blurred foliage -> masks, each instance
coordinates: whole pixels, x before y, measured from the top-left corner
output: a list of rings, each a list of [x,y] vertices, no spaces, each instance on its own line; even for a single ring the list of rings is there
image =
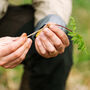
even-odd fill
[[[71,14],[75,17],[77,24],[77,30],[83,37],[86,43],[88,51],[89,54],[86,54],[82,52],[79,53],[76,48],[76,45],[74,48],[74,53],[73,56],[74,54],[74,59],[75,63],[78,63],[82,61],[86,61],[90,60],[90,41],[89,37],[90,31],[90,24],[89,26],[90,22],[90,17],[89,19],[90,15],[90,0],[73,0],[73,14]]]
[[[72,16],[74,16],[76,20],[77,30],[83,37],[86,43],[89,55],[88,53],[88,55],[84,54],[86,53],[80,52],[77,50],[77,46],[75,44],[74,49],[74,55],[73,53],[74,59],[74,63],[75,63],[73,67],[72,71],[70,75],[70,79],[68,80],[69,82],[68,84],[70,85],[71,89],[68,87],[69,89],[66,90],[70,90],[90,90],[90,88],[88,89],[80,89],[82,88],[77,89],[77,88],[75,89],[75,84],[76,86],[80,85],[82,86],[87,85],[87,87],[90,87],[90,78],[89,80],[90,72],[90,0],[73,0],[73,11]],[[21,65],[13,69],[6,69],[0,68],[0,90],[18,90],[20,83],[23,71],[23,66]],[[9,0],[11,4],[17,5],[26,4],[31,4],[32,1],[30,0]],[[72,81],[73,79],[73,83]]]
[[[78,50],[81,50],[82,52],[86,52],[87,55],[87,53],[86,46],[82,36],[75,30],[77,30],[75,18],[73,17],[71,17],[68,25],[69,31],[68,30],[68,35],[72,37],[71,41],[72,39],[74,46],[76,44],[78,48]]]
[[[10,3],[16,5],[27,4],[31,4],[32,2],[32,0],[9,0]]]
[[[73,15],[76,20],[77,32],[79,32],[80,35],[82,35],[85,41],[85,43],[87,46],[87,48],[88,54],[82,53],[84,52],[80,52],[77,50],[77,46],[75,44],[74,47],[74,51],[73,55],[74,59],[74,64],[69,77],[67,86],[67,90],[90,90],[90,0],[73,0],[73,10],[72,17]]]
[[[90,11],[90,0],[82,0],[84,1],[80,0],[72,0],[74,1],[74,5],[76,9],[81,8],[85,9],[86,10]],[[76,7],[77,6],[79,7]]]
[[[21,65],[17,66],[16,68],[12,69],[8,69],[0,68],[0,90],[18,90],[20,85],[22,75],[23,71],[23,66]]]

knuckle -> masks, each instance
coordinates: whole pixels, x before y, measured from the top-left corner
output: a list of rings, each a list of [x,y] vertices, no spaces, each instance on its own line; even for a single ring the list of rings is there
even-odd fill
[[[16,60],[16,64],[18,64],[21,60],[21,58],[19,58]]]
[[[65,46],[61,45],[55,48],[59,51],[62,51],[64,47]]]
[[[5,62],[0,62],[0,66],[6,65],[5,64]]]
[[[16,53],[15,52],[14,57],[19,58],[21,55],[21,53]]]
[[[15,49],[14,48],[12,45],[9,45],[8,48],[11,52],[14,52]]]
[[[44,56],[48,53],[45,51],[44,50],[41,54],[43,55],[41,56]]]
[[[64,48],[60,53],[61,54],[63,54],[65,50]]]
[[[57,48],[61,46],[61,43],[59,42],[57,42],[55,46],[57,47]]]
[[[50,52],[50,53],[54,53],[55,51],[55,49],[51,49]]]
[[[51,37],[55,36],[51,33],[49,33],[49,37],[53,38]]]
[[[23,56],[19,58],[20,60],[21,61],[25,59],[25,56]]]

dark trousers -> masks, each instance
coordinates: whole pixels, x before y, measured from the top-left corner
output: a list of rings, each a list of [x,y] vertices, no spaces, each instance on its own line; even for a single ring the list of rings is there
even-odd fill
[[[71,43],[69,47],[67,48],[63,54],[59,55],[56,57],[47,59],[40,56],[37,52],[34,45],[34,40],[32,46],[26,57],[26,58],[23,63],[24,65],[24,73],[22,79],[20,90],[65,90],[66,81],[70,71],[72,64],[72,43],[70,37],[69,38]],[[28,34],[33,32],[34,30],[34,8],[33,10],[32,6],[26,5],[25,6],[21,6],[17,7],[11,6],[8,8],[8,11],[3,19],[0,20],[0,37],[7,36],[18,36],[24,32],[26,32]]]

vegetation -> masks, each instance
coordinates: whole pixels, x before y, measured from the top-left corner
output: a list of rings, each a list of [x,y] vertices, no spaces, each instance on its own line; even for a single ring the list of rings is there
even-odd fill
[[[89,3],[90,5],[90,0],[73,0],[73,16],[76,20],[77,32],[79,32],[79,34],[83,36],[85,43],[87,46],[87,50],[88,54],[83,53],[85,52],[80,52],[77,50],[77,46],[75,44],[74,47],[74,51],[73,55],[74,59],[74,64],[69,77],[68,81],[67,90],[90,90],[90,35],[89,37],[90,33],[90,7]]]
[[[68,26],[68,27],[72,29],[68,32],[68,35],[72,37],[72,39],[73,43],[78,45],[78,50],[85,51],[87,54],[85,43],[82,36],[75,30],[77,29],[75,19],[72,17],[71,16],[70,22]],[[72,31],[71,32],[71,30],[72,30]]]

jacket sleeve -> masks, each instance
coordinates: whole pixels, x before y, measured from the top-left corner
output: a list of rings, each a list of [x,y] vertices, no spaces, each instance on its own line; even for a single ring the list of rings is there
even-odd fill
[[[43,26],[45,24],[49,22],[52,22],[63,25],[64,24],[68,24],[70,15],[71,15],[72,7],[72,0],[33,0],[33,6],[35,10],[35,17],[34,15],[35,19],[35,23],[36,29],[38,27],[39,28]]]

